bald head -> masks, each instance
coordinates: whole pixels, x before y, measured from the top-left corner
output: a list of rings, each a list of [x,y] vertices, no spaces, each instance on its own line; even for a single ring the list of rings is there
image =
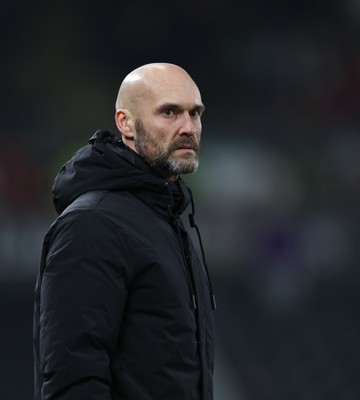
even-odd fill
[[[123,81],[120,87],[116,101],[115,109],[124,108],[134,113],[138,113],[144,100],[155,93],[165,85],[170,88],[173,82],[175,82],[193,86],[198,90],[196,85],[187,72],[182,68],[174,64],[166,63],[151,63],[139,67],[128,74]]]
[[[175,179],[180,173],[188,173],[196,170],[198,162],[200,138],[201,134],[201,117],[204,107],[198,87],[186,71],[177,65],[164,63],[145,64],[129,73],[121,84],[116,102],[115,121],[122,138],[123,143],[139,154],[152,166],[157,166],[168,179]]]

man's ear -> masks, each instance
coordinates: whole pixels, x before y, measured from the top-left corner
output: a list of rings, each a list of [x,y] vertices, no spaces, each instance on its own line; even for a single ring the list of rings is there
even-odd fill
[[[118,129],[122,134],[124,139],[129,141],[133,141],[134,139],[134,127],[133,118],[129,110],[121,108],[120,108],[116,110],[115,117],[115,121]]]

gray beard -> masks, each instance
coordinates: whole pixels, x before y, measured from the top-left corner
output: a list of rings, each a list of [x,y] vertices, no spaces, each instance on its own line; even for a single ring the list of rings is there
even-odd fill
[[[137,119],[135,123],[135,127],[137,134],[137,138],[134,143],[137,153],[144,158],[144,159],[150,166],[163,172],[167,176],[192,173],[197,171],[199,163],[199,156],[200,154],[198,146],[192,137],[184,137],[173,142],[169,147],[166,152],[154,141],[145,129],[141,120]],[[186,145],[184,144],[192,146],[196,153],[195,157],[191,154],[188,155],[185,160],[180,160],[174,157],[172,154],[180,145]],[[150,143],[153,149],[153,154],[148,154],[147,147]]]

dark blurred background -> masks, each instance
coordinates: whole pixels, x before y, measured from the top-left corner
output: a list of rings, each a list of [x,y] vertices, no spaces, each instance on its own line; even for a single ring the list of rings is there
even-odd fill
[[[157,61],[177,63],[188,70],[200,87],[205,105],[202,162],[197,174],[185,178],[192,188],[195,196],[198,222],[203,234],[208,263],[212,273],[218,301],[217,320],[217,355],[215,390],[217,400],[354,400],[360,398],[359,243],[360,157],[360,0],[324,1],[317,0],[285,1],[185,0],[181,2],[133,0],[127,2],[110,0],[79,2],[17,1],[3,0],[0,5],[1,87],[0,166],[0,400],[32,399],[32,318],[33,292],[42,240],[48,226],[56,216],[51,203],[51,183],[61,164],[99,128],[114,130],[114,104],[120,82],[127,73],[141,64]]]

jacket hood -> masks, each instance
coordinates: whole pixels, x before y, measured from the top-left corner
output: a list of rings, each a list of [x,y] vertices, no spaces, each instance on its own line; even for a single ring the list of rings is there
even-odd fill
[[[107,131],[98,130],[89,140],[88,144],[78,150],[74,155],[61,169],[56,177],[52,188],[53,200],[56,211],[60,214],[78,197],[87,192],[97,190],[120,191],[130,191],[137,197],[161,214],[170,216],[174,214],[181,214],[189,204],[191,197],[190,191],[180,178],[176,182],[168,181],[160,175],[143,160],[138,154],[127,147],[122,141],[120,137]]]

